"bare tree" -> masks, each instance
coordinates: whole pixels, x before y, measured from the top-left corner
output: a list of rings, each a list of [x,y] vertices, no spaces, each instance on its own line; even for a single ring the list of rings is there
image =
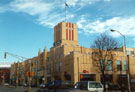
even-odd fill
[[[115,60],[113,60],[115,56],[113,49],[114,50],[116,48],[120,47],[119,46],[118,42],[116,40],[109,36],[104,33],[103,33],[101,34],[99,35],[101,36],[98,36],[92,45],[91,48],[93,48],[92,59],[93,59],[93,63],[97,68],[101,74],[103,78],[104,92],[106,92],[106,86],[105,88],[106,79],[105,72],[110,65],[112,68],[113,64],[112,66],[113,62],[111,62]],[[108,61],[109,60],[111,61]]]

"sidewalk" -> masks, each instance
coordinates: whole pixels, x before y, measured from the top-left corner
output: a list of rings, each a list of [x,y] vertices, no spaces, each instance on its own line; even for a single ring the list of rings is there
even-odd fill
[[[28,91],[28,87],[18,86],[17,87],[12,85],[6,87],[11,88],[12,88],[18,92],[21,92],[19,91],[23,92],[27,92]],[[40,88],[32,87],[31,88],[32,91],[30,92],[35,92]]]

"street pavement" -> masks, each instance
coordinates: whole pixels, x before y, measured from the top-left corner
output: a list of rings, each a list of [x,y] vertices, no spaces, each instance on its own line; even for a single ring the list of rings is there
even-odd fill
[[[19,86],[16,88],[13,86],[6,86],[8,87],[4,86],[0,86],[0,92],[23,92],[28,91],[28,88],[27,87],[23,87]],[[36,92],[38,89],[39,88],[32,88],[32,92]]]
[[[28,87],[26,87],[18,86],[17,88],[13,86],[6,86],[8,87],[4,86],[0,86],[0,92],[24,92],[28,91]],[[88,91],[84,91],[70,90],[58,90],[56,92],[90,92]],[[32,88],[34,87],[30,88],[33,90],[30,92],[35,92],[40,88]],[[48,92],[48,91],[49,90],[43,89],[42,88],[40,92]],[[122,92],[120,91],[106,91],[109,92]],[[49,92],[53,92],[55,91],[51,90]],[[134,92],[133,90],[132,92]],[[125,92],[126,92],[126,91],[125,90]]]
[[[26,87],[22,87],[20,86],[16,88],[14,86],[10,86],[6,87],[7,86],[0,86],[0,92],[23,92],[28,91],[28,88]],[[55,92],[90,92],[88,91],[76,91],[62,90],[58,90]],[[36,92],[39,88],[32,88],[32,92]],[[40,92],[48,92],[48,90],[44,89],[43,88]],[[54,92],[54,90],[50,90],[49,92]],[[45,91],[43,91],[43,90],[44,90]]]

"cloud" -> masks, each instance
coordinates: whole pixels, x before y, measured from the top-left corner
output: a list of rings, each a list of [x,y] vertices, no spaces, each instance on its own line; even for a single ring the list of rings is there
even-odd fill
[[[10,4],[11,10],[15,12],[23,12],[33,16],[37,16],[37,17],[36,21],[40,24],[44,26],[46,26],[53,27],[55,22],[54,22],[57,18],[58,17],[62,16],[56,12],[58,11],[54,11],[56,9],[54,8],[58,8],[59,7],[54,5],[56,4],[57,6],[56,2],[52,2],[54,3],[50,2],[46,1],[46,2],[43,0],[17,0],[11,3]],[[55,12],[53,14],[52,11],[53,11]]]
[[[120,32],[125,35],[130,36],[135,36],[135,25],[134,27],[135,23],[135,17],[131,16],[132,17],[114,17],[110,19],[104,20],[100,21],[102,20],[98,20],[90,22],[87,21],[87,18],[83,18],[85,17],[83,15],[82,18],[77,22],[78,24],[78,28],[83,29],[84,32],[87,33],[91,34],[98,33],[102,33],[106,31],[110,32],[108,31],[111,29],[118,30]],[[116,32],[110,34],[115,37],[121,36]]]
[[[100,1],[109,2],[112,0],[67,0],[67,4],[68,3],[70,7],[68,11],[67,12],[67,19],[71,20],[75,18],[76,16],[76,19],[78,18],[80,20],[76,20],[75,20],[76,24],[77,22],[78,28],[83,29],[85,33],[90,33],[88,34],[95,33],[101,33],[108,30],[109,32],[110,28],[112,28],[120,31],[124,34],[129,35],[135,35],[135,33],[132,33],[131,30],[134,30],[134,17],[113,17],[113,18],[102,21],[101,20],[103,19],[98,19],[95,21],[88,21],[87,16],[83,15],[79,18],[80,15],[75,14],[78,12],[74,12],[77,10],[81,8],[86,6],[87,5],[93,4]],[[61,0],[15,0],[11,2],[10,1],[9,6],[4,7],[0,7],[0,11],[10,10],[10,11],[17,12],[23,12],[33,16],[36,16],[36,22],[44,26],[47,26],[52,27],[58,23],[59,22],[64,21],[64,4],[65,0],[59,1]],[[119,35],[115,33],[111,34],[114,36],[119,36]],[[74,9],[75,11],[72,11]],[[5,8],[5,10],[3,9]]]
[[[17,0],[15,1],[11,3],[10,2],[10,7],[11,7],[13,11],[18,12],[23,12],[27,13],[31,15],[35,15],[44,14],[42,13],[46,14],[53,8],[52,5],[54,4],[50,3],[45,3],[40,0],[34,1],[36,0]]]
[[[85,7],[84,6],[92,4],[99,1],[103,1],[101,0],[67,0],[68,5],[72,6],[73,7],[77,6],[81,7]],[[104,1],[108,1],[110,0],[106,0]]]
[[[21,12],[26,13],[30,15],[35,16],[37,17],[36,22],[37,22],[42,25],[44,26],[55,27],[53,26],[62,21],[64,21],[64,15],[65,17],[64,13],[65,14],[64,11],[64,6],[63,9],[63,13],[61,13],[61,6],[64,5],[64,0],[63,3],[58,0],[56,0],[53,2],[52,2],[48,0],[44,1],[45,0],[16,0],[12,2],[9,5],[11,11],[16,12]],[[74,18],[75,14],[71,13],[67,13],[67,19],[71,19]]]

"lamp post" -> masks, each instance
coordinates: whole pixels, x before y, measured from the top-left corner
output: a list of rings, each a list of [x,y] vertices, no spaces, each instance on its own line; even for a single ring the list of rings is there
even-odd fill
[[[123,38],[124,40],[125,52],[125,58],[127,61],[128,70],[127,71],[127,75],[128,87],[128,91],[131,92],[130,85],[129,70],[129,61],[127,60],[126,47],[126,40],[125,35],[124,35],[120,32],[116,30],[110,29],[111,32],[116,32],[120,34]]]

